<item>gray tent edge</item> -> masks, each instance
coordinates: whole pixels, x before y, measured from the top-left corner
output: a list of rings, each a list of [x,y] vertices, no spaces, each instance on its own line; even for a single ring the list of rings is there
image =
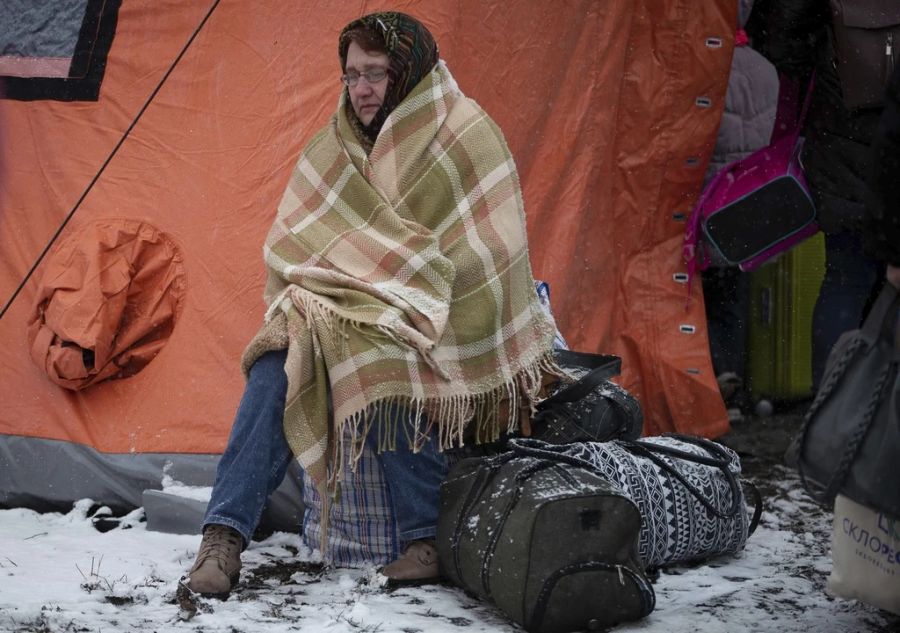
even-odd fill
[[[13,435],[0,435],[0,508],[26,508],[41,512],[68,512],[76,501],[87,498],[109,507],[116,513],[122,513],[141,507],[145,509],[148,529],[176,533],[199,533],[207,502],[172,495],[162,490],[162,482],[165,475],[187,486],[212,487],[220,454],[144,453],[103,453],[89,446],[71,442]],[[262,531],[300,531],[303,515],[301,470],[295,461],[278,489],[270,496],[260,523]]]

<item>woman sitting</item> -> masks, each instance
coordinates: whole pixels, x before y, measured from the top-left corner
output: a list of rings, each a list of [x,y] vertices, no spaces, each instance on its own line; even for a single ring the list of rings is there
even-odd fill
[[[344,450],[357,457],[366,441],[377,448],[405,551],[401,558],[383,568],[383,574],[396,583],[433,581],[439,576],[434,546],[440,485],[446,469],[441,449],[468,441],[491,441],[525,423],[545,376],[560,373],[551,354],[555,330],[540,306],[529,262],[522,198],[515,165],[500,130],[478,105],[461,93],[426,27],[406,14],[390,12],[370,14],[349,24],[340,35],[338,48],[344,88],[336,113],[306,146],[292,175],[263,250],[268,271],[266,323],[245,352],[243,363],[248,381],[216,479],[204,523],[202,544],[185,585],[202,594],[226,597],[240,575],[240,553],[250,540],[269,494],[278,486],[293,456],[327,502],[341,476]]]

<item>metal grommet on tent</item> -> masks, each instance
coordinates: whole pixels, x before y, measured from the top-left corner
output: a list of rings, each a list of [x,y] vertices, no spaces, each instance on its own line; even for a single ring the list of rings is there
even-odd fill
[[[695,105],[702,108],[707,108],[711,106],[712,102],[710,98],[705,96],[700,96],[695,99]]]
[[[679,272],[672,275],[673,281],[680,284],[685,284],[688,282],[689,278],[688,274],[683,272]]]
[[[678,326],[680,332],[686,334],[694,334],[696,331],[696,326],[689,324],[682,324]]]
[[[723,39],[716,37],[708,37],[705,42],[706,46],[711,49],[717,49],[723,47]]]

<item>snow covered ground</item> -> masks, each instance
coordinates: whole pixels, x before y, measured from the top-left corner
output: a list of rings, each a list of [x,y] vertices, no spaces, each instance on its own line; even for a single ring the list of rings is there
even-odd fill
[[[391,633],[519,630],[497,611],[454,588],[444,585],[386,591],[374,570],[322,569],[297,535],[279,533],[248,548],[240,586],[227,601],[203,601],[195,612],[183,609],[174,598],[177,580],[191,564],[200,539],[195,536],[170,535],[146,530],[140,509],[127,516],[120,527],[104,533],[96,531],[88,514],[92,502],[82,500],[67,514],[39,514],[23,509],[0,510],[0,632],[170,631],[249,632],[315,631]],[[655,582],[656,610],[642,621],[617,626],[615,632],[654,632],[677,633],[763,631],[783,633],[900,631],[900,618],[857,602],[832,599],[823,590],[829,570],[830,515],[806,500],[793,473],[751,451],[746,457],[745,474],[759,483],[766,501],[760,526],[740,555],[664,571]]]

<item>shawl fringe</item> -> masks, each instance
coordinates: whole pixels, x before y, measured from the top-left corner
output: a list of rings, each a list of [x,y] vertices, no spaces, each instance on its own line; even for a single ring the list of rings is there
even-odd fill
[[[381,412],[377,426],[379,452],[396,449],[398,433],[404,433],[408,444],[414,452],[420,451],[434,427],[438,429],[439,450],[465,446],[468,439],[477,444],[496,442],[505,433],[513,433],[519,429],[519,411],[525,403],[533,414],[538,401],[544,374],[550,374],[562,377],[566,375],[557,364],[552,350],[524,368],[516,375],[496,388],[483,393],[454,395],[446,398],[415,398],[404,396],[392,396],[373,403],[335,424],[334,449],[330,463],[332,467],[328,487],[333,490],[343,476],[342,467],[346,460],[354,470],[363,452],[368,434],[372,432],[377,413]],[[501,415],[502,404],[508,402],[505,417]],[[465,431],[471,426],[475,432],[468,438]],[[345,459],[345,451],[349,451],[349,460]],[[350,445],[345,447],[346,437]]]

